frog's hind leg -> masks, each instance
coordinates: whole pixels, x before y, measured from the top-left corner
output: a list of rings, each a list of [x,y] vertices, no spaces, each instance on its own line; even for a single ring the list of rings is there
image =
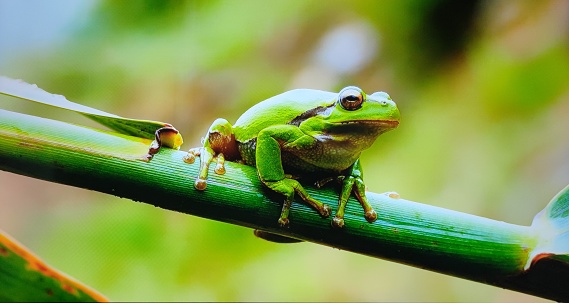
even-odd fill
[[[332,211],[329,206],[311,197],[301,185],[298,181],[286,178],[278,181],[263,181],[264,184],[271,189],[285,196],[285,201],[284,201],[280,217],[278,221],[279,225],[283,227],[289,225],[289,219],[288,219],[290,208],[296,192],[301,198],[301,199],[317,210],[322,217],[328,217]]]
[[[269,188],[285,196],[284,202],[280,217],[278,221],[279,225],[284,226],[288,225],[289,221],[288,217],[290,209],[295,193],[299,195],[303,200],[319,212],[322,217],[328,217],[332,211],[329,206],[311,197],[298,181],[286,176],[282,165],[281,154],[281,149],[288,144],[298,143],[302,139],[312,140],[296,127],[291,125],[278,125],[264,129],[260,132],[257,139],[256,154],[256,164],[260,180]]]

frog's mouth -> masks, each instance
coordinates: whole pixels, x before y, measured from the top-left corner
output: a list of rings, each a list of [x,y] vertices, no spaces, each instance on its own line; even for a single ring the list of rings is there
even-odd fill
[[[350,120],[346,121],[343,121],[337,124],[350,124],[367,125],[371,127],[379,127],[387,129],[392,129],[398,127],[399,123],[399,120]]]
[[[374,137],[394,129],[398,126],[399,122],[398,120],[348,120],[329,124],[329,126],[324,128],[323,131],[324,133],[335,134],[336,136],[341,135],[361,135],[370,136]]]
[[[379,124],[386,127],[387,128],[394,128],[398,127],[399,123],[399,120],[381,120],[380,119]]]

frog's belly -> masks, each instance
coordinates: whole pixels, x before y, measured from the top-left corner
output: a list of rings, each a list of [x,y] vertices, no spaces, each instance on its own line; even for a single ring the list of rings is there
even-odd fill
[[[353,154],[346,155],[340,150],[333,149],[326,151],[315,149],[307,149],[309,150],[295,151],[281,151],[281,158],[285,172],[290,171],[290,173],[299,172],[310,172],[322,174],[338,174],[351,166],[356,161],[359,156],[359,153],[355,155]]]
[[[340,167],[336,165],[331,165],[333,164],[332,160],[319,160],[320,162],[318,164],[310,163],[294,154],[290,153],[284,152],[281,156],[284,171],[288,174],[296,175],[300,175],[308,173],[313,173],[319,175],[338,175],[344,170],[350,166]]]
[[[355,151],[344,148],[346,145],[338,146],[331,146],[328,144],[315,144],[312,148],[304,149],[281,149],[281,161],[286,174],[300,175],[303,173],[314,173],[320,175],[333,175],[338,174],[348,168],[359,158],[361,151]],[[244,162],[248,165],[256,166],[255,154],[256,146],[256,139],[239,143],[239,151]]]

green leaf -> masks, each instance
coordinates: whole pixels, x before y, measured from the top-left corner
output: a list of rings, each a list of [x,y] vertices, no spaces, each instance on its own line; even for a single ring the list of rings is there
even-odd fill
[[[181,136],[171,124],[155,121],[124,118],[119,116],[76,103],[69,101],[64,96],[49,93],[41,89],[36,84],[29,84],[21,80],[14,80],[0,75],[0,94],[16,97],[21,99],[35,102],[63,109],[76,112],[85,116],[120,133],[143,138],[154,139],[158,130],[165,128],[175,131],[161,134],[167,136],[162,138],[163,146],[170,147],[176,149],[181,145],[183,141]]]
[[[564,262],[569,265],[569,186],[567,186],[556,195],[544,209],[535,216],[531,226],[538,240],[537,244],[530,254],[530,258],[525,267],[527,269],[538,261],[544,258],[553,258],[559,261]]]
[[[25,247],[8,236],[4,232],[0,230],[0,301],[31,302],[29,301],[38,302],[108,302],[107,298],[83,284],[49,266],[44,262],[32,253]]]

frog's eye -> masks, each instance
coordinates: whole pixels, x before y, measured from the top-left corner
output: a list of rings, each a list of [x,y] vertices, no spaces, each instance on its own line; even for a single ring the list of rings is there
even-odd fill
[[[364,94],[361,89],[351,86],[352,87],[347,87],[340,91],[339,95],[338,100],[340,104],[344,109],[352,111],[360,108],[364,102],[365,98]]]

